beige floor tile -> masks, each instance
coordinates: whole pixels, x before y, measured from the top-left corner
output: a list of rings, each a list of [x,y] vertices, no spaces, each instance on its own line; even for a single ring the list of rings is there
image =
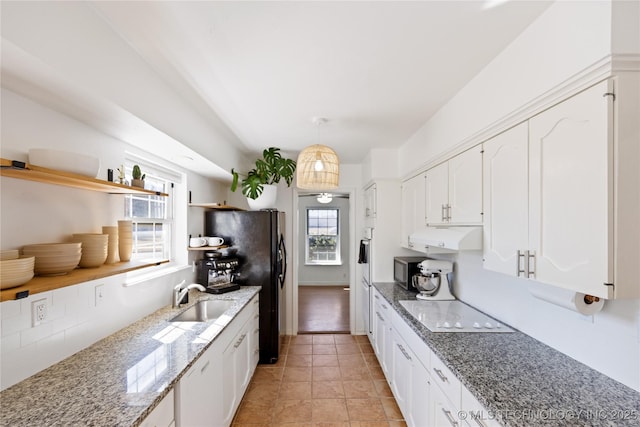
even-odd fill
[[[363,367],[367,366],[361,353],[356,354],[338,354],[338,362],[341,367]]]
[[[314,381],[312,384],[312,399],[338,398],[344,398],[345,394],[342,382],[338,380],[331,381]]]
[[[287,355],[285,354],[280,354],[277,361],[275,363],[267,365],[263,365],[265,366],[276,367],[284,368],[282,367],[286,366]]]
[[[289,355],[287,358],[287,362],[286,367],[308,367],[312,366],[312,355]]]
[[[389,427],[389,423],[386,421],[351,421],[350,423],[350,427]]]
[[[311,399],[288,399],[286,400],[276,400],[273,410],[273,421],[277,423],[292,422],[311,422]]]
[[[270,423],[257,423],[259,424],[253,423],[238,423],[234,421],[232,424],[232,427],[271,427],[274,425]]]
[[[372,378],[377,379],[384,379],[386,378],[384,374],[384,372],[381,367],[373,367],[369,369],[369,370],[371,374]]]
[[[264,382],[252,382],[243,398],[245,400],[256,400],[272,402],[277,399],[278,394],[280,386],[280,382],[276,381],[272,382],[262,381]]]
[[[403,420],[390,420],[389,423],[389,427],[407,427],[407,425],[405,421]]]
[[[317,335],[313,335],[313,337],[312,341],[314,345],[319,344],[331,344],[331,345],[335,344],[334,335],[332,334],[315,334]]]
[[[388,384],[386,380],[380,380],[374,379],[373,382],[378,396],[381,397],[393,397],[393,395],[391,389]]]
[[[336,422],[315,422],[313,423],[313,427],[350,427],[350,423],[347,421],[338,421]]]
[[[316,354],[321,355],[333,355],[337,354],[336,347],[334,344],[315,344],[311,347],[313,347],[313,354],[316,355]]]
[[[313,424],[310,422],[296,422],[288,423],[290,422],[287,422],[283,423],[275,423],[270,425],[270,427],[313,427]],[[246,426],[249,427],[254,427],[252,426]]]
[[[403,418],[401,411],[393,397],[388,397],[386,398],[381,398],[380,400],[387,418],[389,420],[402,420]]]
[[[331,366],[335,367],[339,366],[338,362],[337,355],[333,354],[331,355],[315,354],[313,356],[313,367],[324,367]]]
[[[376,355],[374,354],[376,353],[366,353],[368,354],[363,354],[363,358],[364,358],[366,362],[370,367],[375,366],[380,366]]]
[[[290,346],[288,355],[308,355],[312,354],[312,345],[308,344],[302,344],[300,345],[294,345]]]
[[[291,336],[290,342],[290,345],[308,344],[312,344],[313,336],[314,335],[298,335],[294,336]]]
[[[346,367],[340,366],[341,376],[344,381],[348,380],[371,380],[371,375],[369,369],[363,366],[356,366],[352,367],[348,366]]]
[[[350,422],[351,421],[385,421],[386,419],[385,412],[379,399],[346,399]]]
[[[272,365],[261,365],[257,367],[252,380],[254,382],[272,382],[281,380],[284,368],[272,367]]]
[[[374,349],[373,348],[369,342],[360,342],[359,345],[362,352],[362,353],[369,354],[374,353]]]
[[[291,382],[312,381],[312,371],[310,367],[285,367],[283,375],[282,382]]]
[[[279,392],[278,399],[311,399],[311,381],[307,382],[283,382],[280,387]]]
[[[336,366],[337,367],[312,367],[312,378],[313,382],[318,381],[341,380],[341,375],[340,368]]]
[[[334,340],[336,344],[349,344],[356,343],[356,336],[347,334],[338,334],[334,335]]]
[[[354,342],[355,343],[341,344],[336,344],[337,355],[338,354],[349,354],[347,355],[356,354],[361,354],[360,347]]]
[[[314,399],[312,402],[312,421],[344,421],[349,420],[348,412],[346,407],[346,403],[344,399]]]
[[[344,394],[346,398],[374,398],[379,397],[375,387],[373,381],[369,380],[359,380],[357,381],[343,381]]]
[[[263,423],[271,421],[273,413],[273,402],[263,401],[244,401],[240,406],[234,420],[235,423],[244,423],[248,424],[255,423]]]
[[[356,341],[360,343],[360,342],[364,342],[368,343],[370,342],[368,336],[366,335],[355,335],[354,337]]]

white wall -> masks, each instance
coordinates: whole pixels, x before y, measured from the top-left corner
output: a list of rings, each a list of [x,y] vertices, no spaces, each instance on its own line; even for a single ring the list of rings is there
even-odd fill
[[[67,357],[102,338],[171,303],[171,288],[184,279],[190,284],[195,276],[190,267],[165,271],[163,276],[145,280],[140,274],[148,271],[120,275],[33,295],[18,301],[5,301],[0,304],[0,385],[3,389]],[[124,196],[101,193],[3,177],[0,181],[0,248],[17,249],[26,244],[65,241],[75,232],[100,232],[103,225],[115,225],[123,216]],[[34,147],[51,148],[96,155],[102,162],[101,178],[106,178],[106,168],[116,168],[123,160],[125,151],[135,152],[183,175],[189,189],[206,201],[219,201],[227,197],[227,186],[180,169],[166,161],[101,133],[73,119],[42,106],[8,90],[2,90],[2,120],[0,157],[27,161],[27,150]],[[187,255],[186,234],[203,232],[203,208],[187,208],[186,192],[176,195],[176,216],[180,217],[176,267],[187,267],[196,257],[192,254]],[[47,299],[49,310],[48,320],[36,327],[31,327],[31,303],[42,298]],[[95,307],[95,285],[104,285],[104,302]],[[123,287],[124,281],[131,281],[135,275],[142,282],[130,287]]]
[[[525,110],[527,106],[554,88],[560,88],[568,81],[612,53],[640,53],[638,33],[640,24],[640,4],[636,2],[614,2],[613,6],[607,1],[590,2],[560,2],[553,5],[465,87],[412,137],[400,149],[401,170],[407,173],[439,159],[444,154],[482,135],[484,129],[494,128],[503,120],[506,125],[514,112]],[[498,318],[577,360],[633,388],[640,390],[640,300],[607,301],[603,311],[593,316],[583,316],[535,299],[527,291],[528,282],[487,271],[482,268],[480,252],[467,252],[455,256],[455,293],[461,299]]]

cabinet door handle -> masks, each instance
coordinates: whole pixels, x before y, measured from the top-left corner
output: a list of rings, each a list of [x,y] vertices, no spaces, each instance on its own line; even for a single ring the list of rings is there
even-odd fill
[[[208,367],[210,363],[210,361],[207,361],[205,365],[202,367],[200,371],[201,371],[202,374]]]
[[[446,207],[446,205],[442,204],[444,205],[441,205],[441,219],[443,223],[446,219],[446,215],[445,213]]]
[[[527,276],[535,278],[535,270],[536,262],[535,251],[527,251]]]
[[[526,270],[525,268],[526,262],[525,253],[519,250],[517,250],[517,259],[516,257],[517,265],[517,272],[516,277],[520,277],[521,274],[526,274]],[[522,269],[521,267],[522,264]]]
[[[386,310],[388,309],[386,305],[385,304],[381,304],[381,307]]]
[[[234,347],[234,348],[238,348],[242,342],[245,338],[246,337],[246,333],[242,335],[235,344]]]
[[[442,411],[447,419],[451,425],[451,426],[456,427],[459,425],[458,422],[456,422],[452,415],[450,411],[446,410],[443,408],[441,408]]]
[[[379,312],[376,311],[376,314],[380,320],[384,322],[385,321],[383,317],[381,316]]]
[[[377,299],[379,299],[379,296],[376,294],[374,294],[374,298]]]
[[[440,380],[444,382],[448,382],[448,380],[447,378],[440,369],[434,368],[433,369],[434,371],[440,379]]]
[[[411,361],[413,359],[410,356],[406,351],[401,344],[396,344],[398,348],[399,348],[401,352],[407,360]]]
[[[447,217],[446,219],[449,223],[451,220],[451,206],[452,205],[448,204],[446,206]]]

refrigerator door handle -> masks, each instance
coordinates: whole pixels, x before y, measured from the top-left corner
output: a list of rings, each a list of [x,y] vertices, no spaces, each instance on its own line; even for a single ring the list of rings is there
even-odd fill
[[[287,256],[285,243],[283,235],[281,233],[279,245],[279,250],[278,248],[280,258],[279,263],[280,264],[279,268],[280,272],[278,277],[279,277],[280,284],[281,290],[284,286],[287,268],[287,264],[286,257]]]

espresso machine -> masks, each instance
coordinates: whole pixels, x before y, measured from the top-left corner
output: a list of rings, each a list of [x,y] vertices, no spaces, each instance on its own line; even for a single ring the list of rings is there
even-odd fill
[[[449,278],[450,273],[452,273],[452,262],[446,261],[428,259],[419,263],[418,267],[420,271],[412,277],[412,283],[419,292],[416,296],[417,299],[434,301],[439,300],[443,301],[456,299],[451,292],[451,284]]]
[[[206,288],[206,292],[214,294],[219,294],[236,290],[240,288],[240,285],[234,282],[238,275],[237,271],[239,266],[239,262],[237,258],[233,257],[205,257],[197,262],[197,282]]]

